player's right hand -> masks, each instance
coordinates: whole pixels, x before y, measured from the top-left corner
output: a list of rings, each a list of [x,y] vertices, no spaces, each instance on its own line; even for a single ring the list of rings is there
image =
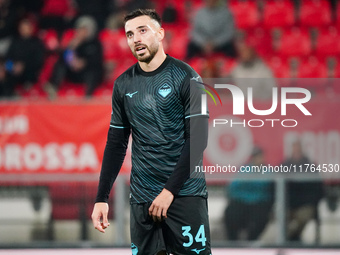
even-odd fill
[[[95,203],[91,218],[94,226],[97,230],[103,233],[105,233],[105,229],[111,224],[108,221],[108,214],[109,208],[108,203],[102,202],[97,202],[99,203]]]

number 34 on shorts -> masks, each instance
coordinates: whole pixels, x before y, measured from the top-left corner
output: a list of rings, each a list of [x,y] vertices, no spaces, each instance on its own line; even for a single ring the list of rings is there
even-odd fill
[[[206,249],[206,244],[207,238],[206,240],[204,225],[200,225],[199,229],[198,229],[197,233],[192,233],[192,231],[191,226],[182,226],[182,236],[186,237],[188,241],[183,243],[183,247],[187,248],[191,247],[194,243],[195,241],[196,245],[196,248],[200,243],[202,248],[201,249],[195,248],[191,249],[191,251],[193,251],[197,253],[198,254]]]

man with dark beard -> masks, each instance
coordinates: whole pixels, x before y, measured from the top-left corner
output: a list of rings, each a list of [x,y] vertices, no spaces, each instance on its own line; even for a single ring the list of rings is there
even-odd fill
[[[208,115],[201,114],[201,104],[202,86],[197,83],[190,85],[191,81],[201,81],[200,76],[188,65],[165,54],[162,42],[164,34],[159,15],[153,10],[139,10],[129,13],[125,18],[125,29],[128,45],[138,62],[116,79],[112,99],[112,110],[110,126],[102,166],[97,196],[92,216],[93,226],[103,233],[108,225],[108,198],[112,185],[118,174],[124,159],[130,133],[132,131],[132,166],[130,182],[131,226],[131,246],[133,254],[158,255],[170,253],[177,254],[194,254],[207,255],[211,254],[206,185],[204,173],[192,171],[196,165],[201,165],[203,152],[207,144],[208,124]]]

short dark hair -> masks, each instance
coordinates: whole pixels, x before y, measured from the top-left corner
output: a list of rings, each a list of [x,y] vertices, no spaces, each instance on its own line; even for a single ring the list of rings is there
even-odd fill
[[[137,9],[133,11],[126,15],[124,19],[124,23],[125,23],[130,20],[140,16],[148,16],[152,19],[157,21],[161,27],[161,18],[159,14],[154,10],[156,9]]]

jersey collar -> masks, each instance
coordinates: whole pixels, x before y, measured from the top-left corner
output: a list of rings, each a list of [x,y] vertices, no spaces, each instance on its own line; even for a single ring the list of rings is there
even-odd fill
[[[153,76],[161,72],[167,65],[171,59],[171,57],[167,54],[166,58],[163,62],[156,70],[149,72],[145,72],[140,66],[138,62],[137,63],[137,72],[142,75],[145,76]]]

